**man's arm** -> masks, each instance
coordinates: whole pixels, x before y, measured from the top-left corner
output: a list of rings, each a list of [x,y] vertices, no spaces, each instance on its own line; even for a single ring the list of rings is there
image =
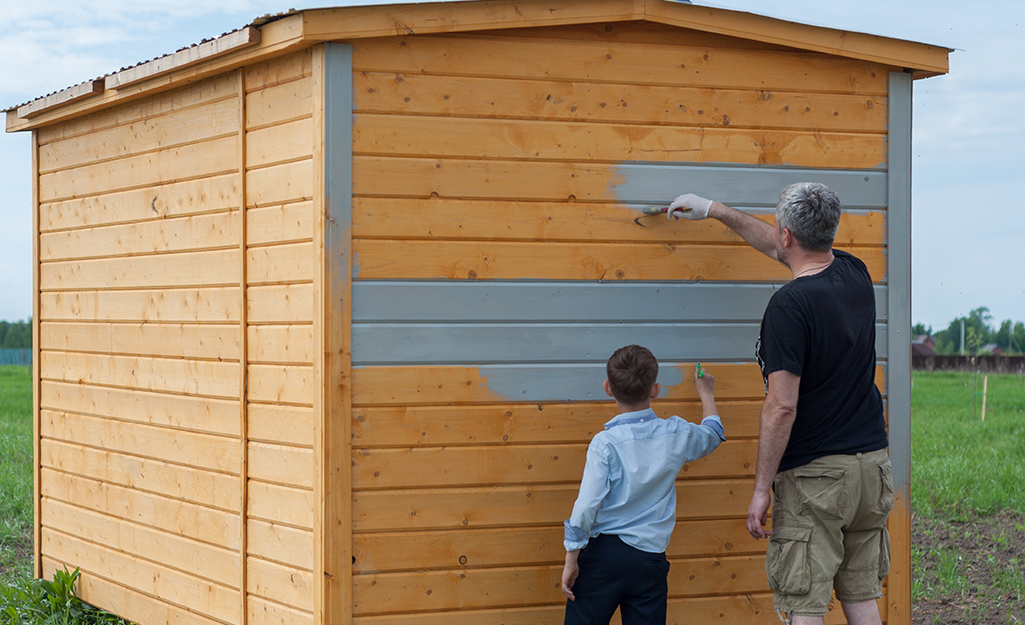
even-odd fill
[[[769,537],[770,533],[765,530],[768,512],[771,501],[771,489],[782,457],[785,450],[796,415],[800,381],[800,377],[787,371],[781,370],[768,374],[768,391],[760,416],[759,443],[754,492],[748,509],[747,528],[750,534],[756,539]]]
[[[686,194],[676,198],[667,211],[667,216],[672,219],[681,217],[692,220],[711,218],[717,219],[740,236],[755,249],[775,260],[779,260],[777,253],[773,226],[762,220],[717,201],[712,201],[693,194]]]

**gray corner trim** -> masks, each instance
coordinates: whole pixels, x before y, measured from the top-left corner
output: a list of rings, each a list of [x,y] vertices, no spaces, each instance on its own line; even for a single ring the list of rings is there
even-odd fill
[[[907,497],[910,493],[910,474],[911,356],[910,352],[911,304],[911,207],[912,77],[911,73],[891,72],[889,76],[888,97],[888,156],[889,162],[887,192],[888,196],[887,245],[888,322],[887,379],[891,457],[895,487]]]
[[[325,43],[324,124],[325,128],[324,147],[324,176],[327,218],[326,237],[326,251],[337,251],[337,244],[347,232],[345,225],[351,223],[352,203],[352,118],[353,98],[352,75],[352,46],[348,44]],[[340,258],[348,259],[349,242],[345,242],[345,255]]]

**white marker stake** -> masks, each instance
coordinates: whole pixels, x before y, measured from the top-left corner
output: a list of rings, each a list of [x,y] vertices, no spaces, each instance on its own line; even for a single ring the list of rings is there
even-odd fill
[[[985,421],[986,405],[986,398],[988,383],[988,375],[984,377],[984,383],[983,398],[981,414],[981,421]]]

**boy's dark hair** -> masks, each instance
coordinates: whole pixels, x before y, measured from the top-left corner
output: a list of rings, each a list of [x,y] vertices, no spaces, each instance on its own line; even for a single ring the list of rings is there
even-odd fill
[[[609,359],[607,363],[607,377],[614,397],[620,402],[626,405],[637,405],[649,398],[652,388],[656,382],[658,373],[658,364],[654,356],[648,349],[638,345],[628,345],[617,350]]]

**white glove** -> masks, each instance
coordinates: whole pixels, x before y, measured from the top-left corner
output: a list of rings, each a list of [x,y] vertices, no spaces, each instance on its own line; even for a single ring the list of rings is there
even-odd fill
[[[685,194],[676,198],[668,208],[667,213],[667,219],[677,219],[681,217],[691,220],[701,220],[707,218],[709,210],[714,201],[692,194]]]

